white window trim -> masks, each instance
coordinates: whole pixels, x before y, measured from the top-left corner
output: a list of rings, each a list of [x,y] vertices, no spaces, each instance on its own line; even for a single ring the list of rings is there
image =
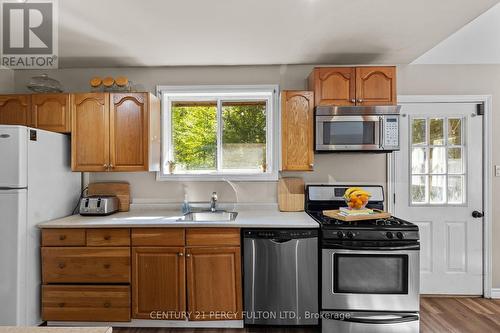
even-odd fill
[[[279,139],[280,135],[279,116],[279,85],[213,85],[181,86],[169,86],[159,85],[156,90],[158,96],[161,100],[161,105],[162,115],[161,119],[162,127],[161,168],[156,177],[156,181],[218,181],[222,180],[239,181],[277,181],[279,172]],[[171,141],[171,136],[166,134],[165,125],[171,128],[171,123],[170,100],[184,96],[192,100],[201,99],[189,95],[202,95],[204,100],[211,97],[218,96],[216,97],[224,96],[224,100],[235,100],[242,99],[249,100],[248,94],[255,94],[254,98],[260,100],[264,99],[268,100],[266,128],[266,142],[267,146],[266,153],[266,160],[268,168],[266,173],[243,173],[239,172],[233,173],[227,171],[223,173],[217,172],[189,174],[170,174],[162,172],[165,167],[164,162],[167,161],[170,154]],[[218,117],[217,140],[218,150],[220,149],[222,130],[220,125],[220,120]],[[217,153],[218,160],[221,155]]]

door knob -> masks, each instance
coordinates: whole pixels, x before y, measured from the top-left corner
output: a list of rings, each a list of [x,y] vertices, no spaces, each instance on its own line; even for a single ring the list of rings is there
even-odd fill
[[[472,217],[475,218],[481,218],[485,215],[483,213],[475,210],[475,211],[472,212]]]

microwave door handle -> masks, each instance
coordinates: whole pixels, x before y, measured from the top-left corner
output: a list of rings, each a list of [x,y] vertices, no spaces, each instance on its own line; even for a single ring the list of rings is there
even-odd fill
[[[383,149],[383,145],[384,131],[384,119],[383,117],[379,117],[379,148],[382,149]]]
[[[335,319],[337,320],[341,320],[341,321],[357,323],[370,324],[393,324],[410,322],[419,320],[419,316],[417,315],[404,315],[397,318],[381,319],[375,319],[368,317],[353,317],[341,319]]]

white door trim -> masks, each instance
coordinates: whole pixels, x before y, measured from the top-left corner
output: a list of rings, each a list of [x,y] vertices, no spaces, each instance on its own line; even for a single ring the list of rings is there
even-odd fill
[[[483,296],[490,299],[498,294],[492,295],[492,188],[492,172],[493,168],[492,161],[492,95],[402,95],[397,98],[399,104],[412,103],[481,103],[484,105],[483,128],[483,208],[484,212],[483,245]],[[395,194],[394,177],[395,160],[392,154],[387,154],[387,189],[388,197],[387,206],[389,211],[394,211],[394,203],[393,199]]]

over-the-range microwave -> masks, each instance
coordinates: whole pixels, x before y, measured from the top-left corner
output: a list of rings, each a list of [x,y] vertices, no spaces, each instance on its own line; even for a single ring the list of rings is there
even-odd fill
[[[399,150],[400,146],[400,106],[395,105],[392,106],[317,106],[315,112],[315,150],[319,152],[352,151],[366,151],[389,152]]]

